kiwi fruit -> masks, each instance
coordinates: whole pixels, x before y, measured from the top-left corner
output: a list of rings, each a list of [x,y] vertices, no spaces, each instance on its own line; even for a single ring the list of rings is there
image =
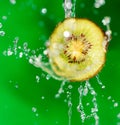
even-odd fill
[[[88,19],[68,18],[67,19],[57,25],[57,26],[53,32],[49,40],[50,42],[48,48],[48,55],[50,63],[51,66],[56,75],[61,76],[71,81],[83,81],[89,79],[97,74],[102,68],[105,62],[105,58],[107,41],[105,38],[104,32],[97,25]]]

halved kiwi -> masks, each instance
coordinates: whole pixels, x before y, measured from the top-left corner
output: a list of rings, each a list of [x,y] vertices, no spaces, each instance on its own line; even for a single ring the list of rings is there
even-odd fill
[[[50,44],[48,48],[49,52],[50,53],[48,53],[51,66],[54,72],[59,76],[65,77],[67,79],[71,81],[81,81],[86,80],[92,77],[98,73],[102,68],[104,63],[105,63],[105,57],[107,40],[105,40],[105,36],[103,32],[96,24],[89,20],[85,19],[68,18],[57,26],[52,34],[50,38]]]

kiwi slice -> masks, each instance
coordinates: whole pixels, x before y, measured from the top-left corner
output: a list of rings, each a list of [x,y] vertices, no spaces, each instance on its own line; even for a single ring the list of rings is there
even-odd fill
[[[102,68],[104,63],[105,63],[105,57],[107,40],[105,40],[105,36],[103,32],[96,24],[91,21],[86,19],[69,18],[65,20],[56,27],[50,38],[50,43],[48,48],[49,52],[48,56],[49,56],[50,63],[53,70],[58,76],[61,76],[71,81],[81,81],[86,80],[92,77],[98,73]]]

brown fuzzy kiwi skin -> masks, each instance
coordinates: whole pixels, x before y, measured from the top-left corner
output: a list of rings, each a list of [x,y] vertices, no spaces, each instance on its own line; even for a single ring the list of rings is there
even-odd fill
[[[103,63],[95,73],[89,76],[88,77],[81,80],[74,79],[64,78],[71,82],[82,82],[88,80],[93,77],[97,75],[102,69],[105,63],[106,59],[106,52],[104,54],[105,55],[104,58],[104,62]],[[66,19],[62,21],[57,25],[56,25],[55,29],[52,34],[54,34],[56,31],[57,27],[59,27],[59,25],[62,25],[60,24],[67,20],[71,19],[80,20],[81,19],[82,20],[86,20],[91,21],[92,24],[93,22],[94,26],[95,24],[97,28],[98,26],[101,31],[102,34],[103,32],[103,36],[107,38],[106,34],[105,33],[101,28],[102,27],[100,27],[95,23],[93,21],[86,18],[66,18]],[[108,41],[105,48],[105,49],[107,52],[108,45]],[[50,38],[51,39],[53,35],[51,35],[49,39],[50,42]],[[47,48],[49,49],[49,45]],[[49,59],[49,55],[48,53],[48,57]],[[106,40],[107,42],[107,39]]]

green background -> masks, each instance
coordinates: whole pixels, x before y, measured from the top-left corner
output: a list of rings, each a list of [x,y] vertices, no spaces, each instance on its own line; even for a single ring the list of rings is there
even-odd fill
[[[0,125],[68,125],[68,108],[67,103],[63,102],[66,97],[66,93],[62,94],[59,99],[55,99],[55,95],[60,87],[61,81],[58,81],[51,78],[48,81],[46,78],[47,74],[40,69],[35,67],[29,63],[25,56],[20,59],[18,54],[10,56],[3,55],[3,52],[14,45],[13,41],[15,37],[19,37],[18,45],[23,46],[24,42],[27,42],[30,49],[35,50],[44,46],[46,40],[47,40],[57,24],[64,19],[64,11],[62,5],[63,0],[23,0],[17,0],[16,4],[11,4],[9,0],[0,0],[0,21],[3,25],[0,30],[5,31],[5,36],[0,36]],[[106,63],[103,69],[99,74],[101,80],[106,87],[104,91],[97,83],[96,78],[92,78],[90,81],[97,93],[97,102],[99,110],[98,112],[100,119],[100,125],[120,125],[120,118],[117,117],[120,111],[120,106],[116,107],[112,106],[115,104],[111,101],[113,99],[120,104],[120,44],[119,40],[120,28],[120,18],[119,14],[120,10],[120,0],[106,0],[106,4],[99,9],[95,9],[93,5],[95,0],[77,0],[76,9],[76,17],[81,17],[88,18],[92,20],[105,30],[105,28],[101,22],[104,16],[111,16],[111,28],[113,33],[111,41],[108,48],[108,52],[106,58]],[[76,107],[78,103],[78,99],[79,95],[77,89],[81,83],[69,83],[73,85],[72,94],[72,101],[73,105],[72,112],[72,125],[82,125],[79,112],[77,112]],[[84,125],[94,125],[94,121],[92,118],[85,121]],[[47,14],[42,14],[41,12],[42,8],[47,8]],[[85,101],[91,102],[91,98],[87,96]],[[38,84],[36,80],[36,76],[41,77]],[[38,111],[34,112],[32,111],[32,107],[36,107]],[[42,53],[40,48],[36,54]],[[111,100],[106,99],[110,96],[112,96]],[[8,19],[3,19],[5,15]],[[68,85],[65,85],[66,90]],[[85,112],[89,113],[88,111]]]

